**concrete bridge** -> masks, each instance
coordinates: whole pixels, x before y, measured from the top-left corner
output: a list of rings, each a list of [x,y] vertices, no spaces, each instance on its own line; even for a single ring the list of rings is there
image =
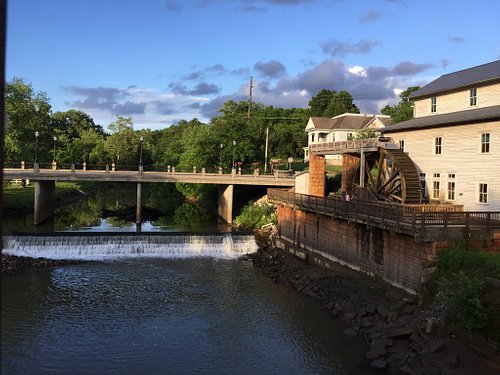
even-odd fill
[[[35,182],[34,217],[34,224],[38,225],[53,215],[55,210],[55,181],[132,182],[137,183],[137,198],[136,223],[141,223],[142,205],[142,183],[190,183],[218,185],[219,192],[218,197],[218,214],[228,223],[232,223],[233,199],[234,185],[249,185],[271,187],[292,187],[296,183],[293,175],[277,171],[274,175],[246,174],[237,173],[234,168],[230,174],[216,173],[206,173],[204,168],[199,172],[176,172],[174,166],[166,172],[145,172],[141,169],[137,171],[79,170],[71,169],[67,170],[61,169],[21,169],[7,168],[3,170],[5,180],[23,179]]]

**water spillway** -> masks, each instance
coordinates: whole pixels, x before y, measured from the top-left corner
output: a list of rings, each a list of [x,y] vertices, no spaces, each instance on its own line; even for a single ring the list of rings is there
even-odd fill
[[[3,238],[3,254],[36,258],[79,260],[109,260],[113,259],[146,257],[153,258],[180,258],[207,257],[225,259],[233,259],[249,253],[257,252],[257,246],[254,235],[247,234],[122,234],[91,235],[78,233],[60,233],[56,235],[10,235]]]

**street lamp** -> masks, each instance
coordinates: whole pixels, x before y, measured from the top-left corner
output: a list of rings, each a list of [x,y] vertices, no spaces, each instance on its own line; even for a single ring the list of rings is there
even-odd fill
[[[234,139],[232,143],[233,145],[233,156],[232,167],[234,170],[235,166],[235,150],[236,142]]]
[[[220,158],[219,167],[222,167],[222,151],[224,146],[221,142],[220,147]]]
[[[53,146],[53,162],[57,161],[56,160],[56,145],[57,137],[55,136],[53,136],[54,145]]]
[[[38,164],[38,141],[39,133],[37,130],[35,133],[36,144],[35,145],[35,164]]]
[[[140,158],[139,167],[139,171],[142,175],[143,170],[142,155],[143,149],[143,145],[144,137],[142,136],[141,135],[139,139],[140,141]]]

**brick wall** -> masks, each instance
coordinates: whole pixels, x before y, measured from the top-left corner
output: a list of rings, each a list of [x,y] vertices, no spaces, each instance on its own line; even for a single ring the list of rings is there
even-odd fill
[[[343,192],[350,192],[352,189],[352,184],[355,172],[360,159],[359,157],[347,154],[344,154],[342,158],[342,176],[341,187]]]
[[[296,246],[319,253],[326,258],[337,261],[369,274],[375,275],[392,284],[414,292],[419,290],[424,272],[425,265],[434,258],[438,247],[433,243],[417,243],[412,237],[365,225],[305,212],[288,207],[278,207],[278,218],[279,234],[281,238]]]
[[[325,157],[320,155],[312,155],[311,153],[309,160],[309,195],[324,197],[325,195]]]

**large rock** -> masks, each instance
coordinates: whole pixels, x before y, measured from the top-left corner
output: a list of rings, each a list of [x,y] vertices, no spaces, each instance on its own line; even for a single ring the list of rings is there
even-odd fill
[[[405,339],[410,337],[414,332],[414,328],[410,327],[402,327],[398,328],[395,328],[390,330],[386,333],[386,337],[390,338],[401,339]]]

